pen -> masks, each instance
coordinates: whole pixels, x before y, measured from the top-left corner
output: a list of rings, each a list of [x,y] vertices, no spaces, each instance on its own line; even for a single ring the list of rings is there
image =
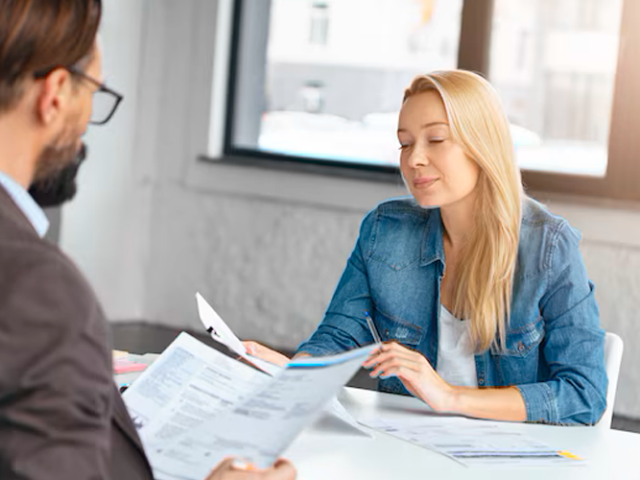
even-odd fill
[[[368,326],[373,338],[375,343],[380,344],[382,343],[380,336],[376,328],[375,324],[368,311],[365,311],[365,315]]]

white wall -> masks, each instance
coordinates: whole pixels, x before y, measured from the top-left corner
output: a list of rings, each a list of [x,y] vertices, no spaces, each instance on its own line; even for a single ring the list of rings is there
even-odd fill
[[[143,314],[144,255],[148,242],[149,201],[147,197],[152,185],[145,177],[145,165],[137,161],[136,154],[140,147],[138,140],[140,72],[144,64],[141,52],[144,37],[146,0],[106,0],[100,41],[104,55],[104,68],[107,84],[124,95],[125,99],[113,120],[105,126],[91,126],[85,139],[89,147],[89,156],[79,175],[79,192],[76,200],[64,207],[60,242],[63,249],[67,251],[90,278],[110,318],[140,318]]]
[[[215,0],[154,0],[143,5],[129,3],[133,0],[108,0],[109,13],[103,38],[107,52],[126,37],[145,31],[143,43],[136,48],[127,47],[111,66],[119,87],[132,88],[135,98],[137,72],[138,105],[119,113],[112,126],[91,138],[95,154],[84,173],[81,197],[65,214],[63,245],[81,263],[114,319],[139,318],[179,328],[199,328],[193,294],[200,290],[243,337],[250,337],[282,347],[293,348],[311,332],[320,319],[356,237],[360,219],[378,200],[404,193],[400,184],[396,185],[228,165],[198,162],[197,155],[207,150],[209,131],[216,131],[219,125],[210,125],[211,81],[213,74],[216,15]],[[640,331],[636,326],[640,296],[640,206],[591,206],[583,201],[549,201],[550,209],[565,216],[585,234],[583,252],[590,275],[596,283],[604,328],[622,334],[626,347],[616,412],[640,418],[640,373],[633,367],[640,362]],[[118,39],[108,35],[109,29],[117,30]],[[117,201],[112,199],[112,192],[119,192]]]

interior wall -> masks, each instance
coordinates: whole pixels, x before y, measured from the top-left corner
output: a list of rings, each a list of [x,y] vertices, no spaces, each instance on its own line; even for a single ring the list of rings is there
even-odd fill
[[[104,74],[107,84],[124,95],[125,99],[111,122],[104,126],[90,126],[85,139],[89,149],[89,155],[79,174],[79,190],[76,199],[63,207],[60,240],[61,247],[68,252],[90,279],[110,318],[124,319],[141,318],[143,314],[146,250],[148,242],[151,183],[143,162],[138,161],[138,153],[141,149],[139,124],[140,74],[145,65],[142,49],[145,38],[147,0],[105,0],[103,22],[100,33],[100,45],[103,52]]]
[[[152,6],[140,0],[107,0],[108,9],[103,38],[109,71],[120,88],[131,88],[135,102],[128,101],[107,131],[89,135],[94,156],[83,172],[81,196],[64,213],[63,244],[88,274],[112,319],[142,319],[177,328],[200,328],[195,309],[194,293],[199,290],[242,337],[255,339],[283,348],[294,349],[318,324],[356,238],[360,219],[380,200],[404,193],[400,184],[396,185],[203,162],[196,159],[209,147],[211,93],[217,2],[212,0],[153,0]],[[589,273],[596,284],[604,328],[621,334],[626,346],[615,412],[640,419],[640,372],[633,367],[640,362],[640,331],[636,326],[640,301],[640,210],[637,205],[625,208],[547,199],[550,210],[563,215],[585,234],[582,249]],[[110,51],[124,54],[116,59]]]

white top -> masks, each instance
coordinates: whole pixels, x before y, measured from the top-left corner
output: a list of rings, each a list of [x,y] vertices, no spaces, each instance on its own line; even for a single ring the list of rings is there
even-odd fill
[[[474,350],[471,345],[470,332],[470,325],[468,320],[459,320],[441,305],[438,329],[437,372],[443,380],[451,385],[477,387],[477,377]]]

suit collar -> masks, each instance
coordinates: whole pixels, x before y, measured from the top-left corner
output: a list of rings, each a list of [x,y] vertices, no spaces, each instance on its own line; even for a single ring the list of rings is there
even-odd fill
[[[37,232],[34,230],[33,226],[23,212],[2,185],[0,185],[0,217],[11,222],[21,230],[37,236]]]
[[[45,235],[49,227],[49,221],[41,207],[37,204],[25,188],[4,172],[0,171],[0,186],[8,195],[19,209],[24,217],[28,220],[31,226],[41,238]]]

